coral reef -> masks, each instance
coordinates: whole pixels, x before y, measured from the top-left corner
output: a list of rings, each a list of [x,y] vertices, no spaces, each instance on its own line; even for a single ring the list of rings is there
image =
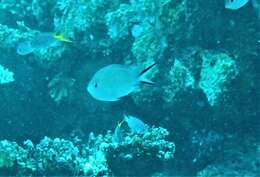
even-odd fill
[[[14,172],[18,175],[33,175],[37,174],[46,175],[58,175],[62,174],[67,175],[109,176],[119,174],[128,176],[129,172],[138,174],[139,170],[137,169],[133,170],[132,168],[127,171],[121,168],[118,168],[118,164],[124,162],[126,167],[129,162],[133,165],[137,160],[139,165],[150,167],[149,164],[160,165],[173,158],[175,150],[175,146],[173,142],[166,141],[165,139],[169,134],[167,129],[151,127],[145,134],[141,135],[131,133],[127,133],[124,138],[124,141],[119,144],[113,142],[113,134],[109,131],[105,136],[101,135],[96,136],[92,133],[90,133],[88,141],[85,142],[77,137],[68,140],[57,138],[52,139],[47,137],[41,140],[39,144],[34,145],[31,140],[26,140],[23,144],[23,146],[19,146],[17,143],[8,141],[6,140],[0,141],[0,174],[2,174],[1,169],[5,168]],[[161,169],[156,168],[147,170],[151,173],[157,172]]]
[[[69,91],[71,91],[71,87],[74,85],[75,81],[75,79],[67,78],[61,73],[57,75],[49,82],[48,87],[50,89],[49,93],[50,95],[56,103],[60,103],[63,99],[69,96],[71,96],[72,93]]]
[[[14,81],[14,73],[5,68],[1,65],[0,66],[0,84],[2,84],[9,83]]]
[[[190,140],[186,142],[189,144],[189,149],[184,149],[184,151],[189,151],[189,153],[186,153],[187,157],[186,160],[189,159],[189,163],[187,160],[185,165],[189,166],[196,171],[203,168],[208,164],[215,161],[218,157],[222,155],[223,147],[224,137],[218,133],[214,131],[210,130],[209,131],[204,129],[205,130],[200,130],[191,132],[190,139]]]
[[[9,49],[15,48],[16,46],[20,40],[28,40],[33,35],[32,32],[21,32],[20,30],[12,28],[9,28],[8,26],[0,24],[0,39],[2,42],[2,46],[1,44],[0,50],[4,51],[2,50],[9,51],[7,50],[14,51]]]
[[[13,15],[14,16],[19,19],[21,19],[28,15],[29,14],[33,13],[32,12],[31,0],[2,0],[1,3],[0,10],[6,11]]]
[[[108,149],[107,159],[109,166],[116,176],[130,176],[141,175],[148,176],[154,173],[154,172],[162,170],[163,164],[170,160],[174,157],[175,147],[174,143],[168,142],[164,140],[169,134],[168,131],[162,128],[153,128],[155,127],[149,129],[144,135],[140,136],[132,134],[130,137],[126,137],[124,141],[117,147],[110,146]],[[120,166],[117,165],[120,164]]]
[[[4,140],[0,142],[0,148],[1,146],[0,155],[0,168],[9,168],[13,167],[14,163],[15,163],[16,157],[18,153],[17,151],[18,151],[17,149],[18,145],[14,142],[10,142],[6,140]]]
[[[177,59],[176,59],[173,66],[170,69],[168,73],[165,74],[169,77],[167,77],[167,86],[166,84],[163,88],[163,98],[165,101],[166,102],[174,102],[174,98],[178,92],[182,91],[189,88],[194,88],[195,80],[190,72],[187,67],[186,67]]]
[[[160,57],[167,46],[167,41],[166,37],[163,33],[162,28],[160,17],[162,15],[163,9],[171,1],[162,1],[158,0],[152,1],[140,0],[142,1],[131,1],[130,4],[121,4],[119,8],[115,12],[110,12],[106,15],[106,19],[108,28],[108,34],[112,39],[117,40],[121,38],[129,36],[129,32],[131,31],[131,35],[135,38],[134,39],[131,50],[135,58],[137,63],[146,66],[153,61]]]
[[[242,177],[250,176],[254,177],[259,175],[260,174],[259,165],[260,167],[259,152],[251,152],[245,153],[240,151],[232,150],[230,152],[226,152],[224,155],[224,160],[218,163],[217,162],[209,166],[202,170],[197,173],[197,176],[202,177],[211,177],[232,176],[244,176]]]
[[[32,3],[34,16],[40,19],[50,18],[54,20],[55,31],[61,32],[70,37],[77,39],[81,39],[80,42],[84,45],[91,46],[84,41],[93,38],[97,41],[96,49],[107,43],[106,49],[110,47],[110,40],[106,38],[100,40],[95,37],[101,34],[97,34],[90,28],[102,25],[107,25],[107,34],[113,40],[117,41],[122,38],[129,38],[131,35],[135,38],[132,44],[131,51],[136,61],[139,65],[146,66],[155,60],[162,57],[165,50],[168,46],[166,31],[173,28],[176,30],[182,28],[180,21],[182,16],[186,16],[188,21],[189,13],[184,10],[190,6],[178,1],[174,2],[168,1],[150,1],[146,0],[136,1],[132,1],[128,3],[111,2],[97,1],[69,1],[59,0],[55,6],[49,2],[44,3],[36,1]],[[201,71],[199,85],[203,90],[207,97],[211,106],[216,105],[218,96],[222,93],[226,84],[236,77],[238,71],[233,61],[225,54],[211,54],[211,52],[205,51],[200,54],[203,61]],[[192,87],[192,79],[189,72],[186,71],[190,81],[184,81],[187,79],[184,73],[176,76],[178,72],[176,67],[182,63],[177,61],[168,72],[164,70],[168,83],[163,94],[167,102],[173,99],[177,92],[191,86]],[[57,48],[38,52],[34,58],[45,66],[48,62],[53,62],[64,57],[64,50],[69,48],[58,47]],[[50,11],[52,15],[43,15],[42,13],[48,12],[47,7],[52,7]],[[188,82],[186,86],[175,82],[174,80],[178,80],[183,83]],[[14,44],[16,41],[11,41],[4,44]],[[173,4],[177,7],[171,9],[169,6]],[[179,32],[169,32],[170,35]],[[215,62],[215,66],[209,65]],[[19,39],[18,36],[13,39]],[[222,71],[226,68],[226,72]],[[19,34],[19,31],[14,32]],[[127,58],[124,59],[129,62]],[[48,24],[43,21],[42,23]],[[100,14],[98,17],[96,14]],[[23,37],[27,35],[23,34]]]
[[[162,98],[164,101],[166,106],[171,105],[176,101],[176,96],[181,92],[190,91],[194,91],[201,89],[206,96],[209,104],[212,106],[218,105],[221,96],[225,94],[226,90],[231,87],[230,83],[236,79],[238,75],[239,71],[235,60],[225,53],[199,49],[195,48],[190,53],[194,53],[186,58],[181,53],[181,57],[171,58],[169,62],[174,64],[170,65],[169,69],[161,71],[160,69],[155,75],[155,80],[158,73],[165,76],[160,82],[162,86]],[[147,90],[145,89],[140,93],[134,96],[135,102],[139,104],[143,104],[148,97],[154,94],[154,89]],[[144,93],[146,92],[150,94]]]
[[[223,95],[229,83],[230,83],[235,79],[238,74],[238,69],[235,62],[231,57],[224,53],[219,53],[215,54],[211,52],[206,51],[200,54],[202,61],[201,71],[200,75],[199,86],[207,96],[209,104],[213,106],[218,103],[218,96]]]

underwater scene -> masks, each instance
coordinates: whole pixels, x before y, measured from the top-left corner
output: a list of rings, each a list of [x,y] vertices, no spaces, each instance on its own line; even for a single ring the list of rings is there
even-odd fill
[[[209,177],[260,177],[260,0],[76,0],[0,0],[0,176],[65,176],[116,177],[182,177],[186,176]]]

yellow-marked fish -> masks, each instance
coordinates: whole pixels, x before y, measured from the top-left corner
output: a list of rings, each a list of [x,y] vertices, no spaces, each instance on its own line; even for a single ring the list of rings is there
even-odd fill
[[[123,140],[123,134],[121,128],[121,126],[124,121],[123,119],[122,121],[118,123],[115,129],[113,136],[113,142],[117,143],[121,143]]]
[[[147,68],[140,72],[140,71],[137,66],[132,66],[117,64],[112,64],[104,67],[97,71],[92,78],[87,87],[87,90],[93,98],[94,98],[101,101],[116,101],[125,96],[126,96],[132,92],[136,91],[142,83],[145,84],[153,85],[154,83],[147,78],[147,75],[151,69],[155,67],[157,63],[153,63],[153,64],[147,67]]]
[[[49,47],[58,46],[62,43],[60,42],[73,42],[69,39],[65,38],[66,37],[62,34],[56,34],[49,32],[41,32],[35,36],[32,40],[19,43],[16,50],[19,55],[26,55],[31,53],[36,50],[44,49]]]

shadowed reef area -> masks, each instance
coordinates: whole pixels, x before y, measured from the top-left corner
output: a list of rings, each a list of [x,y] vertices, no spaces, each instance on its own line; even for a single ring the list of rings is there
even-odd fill
[[[260,0],[251,0],[242,7],[235,10],[228,9],[223,0],[58,0],[1,0],[0,5],[0,176],[129,176],[188,176],[211,177],[236,176],[253,177],[260,176],[260,17]],[[145,75],[153,82],[148,85],[136,83],[132,92],[116,101],[109,102],[97,100],[87,88],[95,73],[105,66],[112,64],[120,64],[128,68],[143,70],[155,62],[157,66]],[[125,89],[123,84],[113,82],[109,90]],[[135,116],[131,122],[124,119],[125,115]],[[121,76],[110,74],[112,80]],[[100,82],[107,83],[105,75]]]

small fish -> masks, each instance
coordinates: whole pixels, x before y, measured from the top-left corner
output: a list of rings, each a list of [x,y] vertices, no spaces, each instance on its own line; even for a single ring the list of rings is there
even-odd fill
[[[117,125],[114,132],[113,137],[113,141],[116,143],[121,143],[123,140],[123,134],[121,128],[121,126],[124,121],[125,120],[122,121],[119,123]]]
[[[148,127],[146,124],[139,119],[135,117],[128,115],[124,115],[124,119],[128,125],[130,129],[131,129],[133,133],[142,134],[146,132]]]
[[[142,71],[140,72],[137,66],[129,66],[117,64],[112,64],[104,67],[97,71],[92,78],[87,87],[87,90],[93,98],[94,98],[101,101],[116,101],[120,99],[122,97],[126,96],[132,92],[136,91],[139,87],[141,83],[151,85],[155,84],[153,82],[146,78],[147,76],[148,71],[150,71],[155,65],[156,67],[156,63],[154,63]]]
[[[16,52],[20,55],[26,55],[31,53],[36,50],[44,49],[49,47],[58,46],[59,46],[61,42],[72,42],[72,41],[64,37],[64,35],[62,34],[57,35],[50,32],[42,32],[38,34],[30,41],[27,41],[19,43],[17,47]]]
[[[248,0],[225,0],[225,8],[228,9],[232,10],[236,10],[242,7],[248,3],[250,1]]]

